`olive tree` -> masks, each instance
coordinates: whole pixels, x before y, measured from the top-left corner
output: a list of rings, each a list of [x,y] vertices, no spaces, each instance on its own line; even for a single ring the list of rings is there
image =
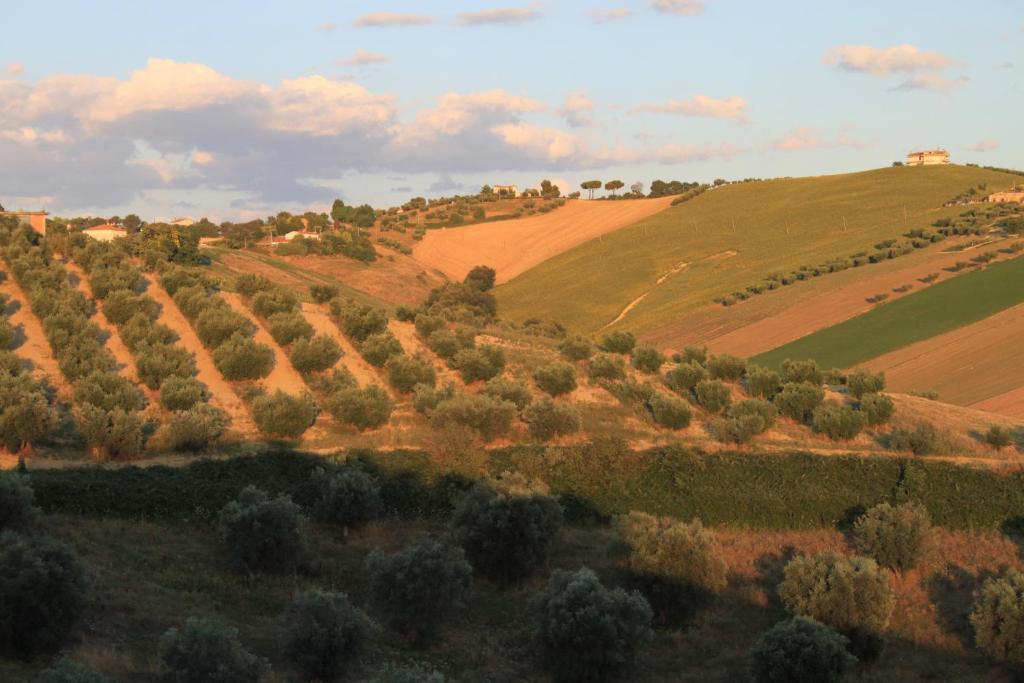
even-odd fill
[[[798,616],[778,623],[761,636],[751,651],[752,673],[755,683],[777,683],[783,681],[814,683],[839,683],[858,661],[847,650],[849,640],[824,624],[809,618]]]
[[[869,509],[855,521],[853,532],[854,545],[859,552],[874,559],[880,564],[898,571],[905,571],[914,567],[919,563],[933,535],[929,514],[924,507],[911,503],[894,506],[888,503],[882,503]]]

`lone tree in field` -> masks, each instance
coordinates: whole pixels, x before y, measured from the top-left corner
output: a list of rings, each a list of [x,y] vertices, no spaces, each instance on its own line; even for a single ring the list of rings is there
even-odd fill
[[[614,180],[607,182],[604,186],[605,190],[611,191],[612,196],[616,196],[616,192],[624,186],[624,182],[620,180]]]
[[[496,273],[494,269],[488,266],[483,265],[479,265],[470,270],[463,282],[481,291],[487,291],[493,288],[496,280]]]
[[[593,199],[593,194],[594,190],[601,188],[602,184],[600,180],[588,180],[581,183],[581,188],[589,192],[589,199]]]

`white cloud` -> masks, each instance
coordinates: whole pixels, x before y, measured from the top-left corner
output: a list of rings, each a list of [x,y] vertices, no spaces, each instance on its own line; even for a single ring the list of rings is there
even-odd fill
[[[410,14],[390,12],[375,12],[360,16],[353,22],[355,27],[375,27],[404,26],[427,25],[433,23],[433,18],[429,16],[414,14]]]
[[[592,114],[594,109],[594,104],[584,90],[576,90],[569,95],[558,113],[565,118],[567,123],[573,128],[592,126],[594,122]]]
[[[841,130],[835,138],[829,139],[823,137],[820,130],[810,127],[800,127],[792,130],[785,136],[771,144],[771,148],[782,151],[800,151],[822,149],[830,149],[846,147],[850,148],[861,149],[868,147],[869,143],[852,138],[847,131]]]
[[[344,60],[338,62],[339,65],[347,65],[362,66],[386,63],[390,61],[390,57],[385,54],[358,49],[352,56]]]
[[[509,123],[496,126],[493,129],[507,145],[524,150],[532,157],[553,162],[558,162],[585,157],[587,152],[584,142],[576,136],[559,129],[535,126],[527,123]]]
[[[925,73],[927,74],[915,74],[900,84],[894,89],[902,91],[929,90],[937,90],[948,93],[965,85],[968,81],[967,77],[963,76],[956,78],[948,78],[940,74]]]
[[[632,16],[632,11],[627,8],[610,8],[606,9],[594,9],[589,11],[588,14],[595,23],[606,23],[621,20]]]
[[[633,111],[674,114],[689,116],[746,121],[749,104],[744,98],[736,96],[725,99],[718,99],[699,94],[688,100],[670,100],[667,104],[642,106]]]
[[[912,73],[920,71],[939,70],[956,65],[955,61],[939,52],[925,52],[910,44],[904,44],[885,48],[877,48],[865,45],[842,45],[830,49],[823,58],[823,62],[845,70],[869,73],[874,76],[886,76],[893,73]]]
[[[334,31],[337,27],[336,23],[328,21],[320,24],[316,29],[321,32],[325,32],[329,33]]]
[[[35,128],[29,127],[23,127],[14,129],[0,130],[0,137],[13,141],[25,144],[32,144],[38,142],[43,142],[56,144],[69,142],[70,140],[66,133],[62,129],[41,131]]]
[[[460,134],[482,121],[487,121],[492,118],[507,119],[515,115],[543,111],[546,107],[538,101],[525,97],[512,95],[499,89],[470,94],[450,93],[441,96],[437,107],[420,111],[414,123],[399,128],[393,142],[401,144],[427,138],[434,138],[440,135],[450,136]]]
[[[983,152],[992,151],[999,148],[999,144],[995,141],[990,139],[986,139],[969,146],[967,149],[970,151],[982,153]]]
[[[8,63],[4,68],[4,70],[10,77],[15,78],[19,77],[24,71],[24,65],[21,63]]]
[[[485,10],[461,13],[457,16],[456,23],[463,26],[475,26],[493,24],[520,24],[538,20],[543,16],[543,12],[536,8],[497,8]]]
[[[659,12],[687,16],[692,16],[703,12],[706,8],[705,4],[697,0],[654,0],[651,4],[652,8]]]
[[[362,86],[354,83],[335,81],[316,75],[283,82],[279,88],[263,92],[272,109],[269,127],[278,130],[306,133],[317,136],[337,135],[357,129],[362,130],[384,126],[390,123],[394,114],[394,97],[389,95],[375,95]]]

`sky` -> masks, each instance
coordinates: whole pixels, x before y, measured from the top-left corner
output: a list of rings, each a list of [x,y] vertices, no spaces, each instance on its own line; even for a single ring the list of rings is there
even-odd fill
[[[148,220],[207,216],[215,220],[242,220],[287,211],[325,210],[335,197],[384,208],[420,196],[476,192],[483,183],[534,187],[547,177],[569,192],[588,179],[638,182],[816,175],[878,168],[921,148],[947,148],[954,162],[1024,168],[1024,4],[1018,0],[911,0],[847,3],[816,0],[556,0],[545,2],[292,0],[288,2],[113,0],[3,0],[4,39],[0,42],[0,202],[7,208],[44,209],[59,215],[139,215]]]

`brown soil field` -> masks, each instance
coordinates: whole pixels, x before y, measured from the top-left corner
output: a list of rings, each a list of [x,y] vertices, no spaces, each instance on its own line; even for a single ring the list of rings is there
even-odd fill
[[[914,285],[907,295],[928,286],[920,279],[937,272],[939,282],[958,275],[943,269],[968,258],[971,252],[942,253],[944,249],[966,242],[966,238],[959,240],[949,240],[896,259],[827,275],[761,294],[729,307],[710,305],[692,315],[666,326],[643,333],[642,340],[674,352],[687,344],[706,345],[715,353],[728,353],[748,357],[767,351],[870,310],[874,306],[865,300],[876,293],[888,292],[890,302],[904,295],[892,290],[907,284]]]
[[[669,207],[673,197],[653,199],[606,201],[568,200],[565,206],[543,215],[464,227],[428,231],[421,242],[414,247],[413,256],[417,261],[442,272],[454,279],[460,280],[476,265],[489,265],[497,271],[497,283],[503,283],[548,259],[592,239],[627,226]]]
[[[55,389],[59,398],[70,403],[72,394],[70,385],[66,381],[53,354],[40,322],[31,311],[26,296],[10,276],[0,280],[0,293],[6,294],[15,305],[13,311],[8,318],[11,325],[21,329],[24,338],[22,343],[14,349],[15,354],[30,364],[33,376],[39,381],[44,382]]]
[[[1024,420],[1024,387],[1019,388],[984,400],[971,405],[970,407],[1018,419]]]
[[[257,431],[248,408],[216,368],[210,353],[203,345],[190,324],[167,293],[162,287],[147,280],[146,293],[158,302],[161,308],[159,322],[175,331],[180,336],[179,343],[194,355],[197,369],[197,379],[207,386],[211,393],[210,403],[224,411],[231,419],[231,429],[243,435],[253,435]]]
[[[885,371],[888,387],[895,391],[936,391],[943,402],[965,405],[974,405],[986,400],[1024,387],[1024,356],[1020,352],[1019,343],[1024,335],[1024,305],[1019,305],[978,322],[896,350],[863,364],[871,371]]]
[[[339,363],[349,370],[360,386],[375,384],[390,391],[388,387],[375,368],[365,361],[352,344],[341,332],[330,317],[323,306],[315,304],[303,303],[302,308],[303,314],[318,334],[324,334],[335,340],[343,350],[343,355]]]

